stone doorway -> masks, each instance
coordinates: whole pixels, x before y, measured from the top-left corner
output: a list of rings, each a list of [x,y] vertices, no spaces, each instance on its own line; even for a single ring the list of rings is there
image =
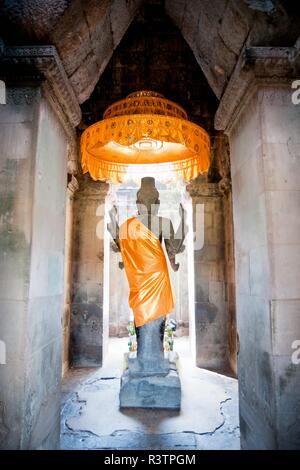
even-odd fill
[[[119,207],[120,223],[136,213],[136,192],[139,185],[138,181],[125,185],[105,185],[93,182],[87,176],[82,183],[83,190],[76,195],[77,212],[82,211],[78,227],[79,241],[75,240],[76,268],[81,290],[88,293],[90,288],[102,288],[101,305],[95,303],[93,297],[82,302],[83,308],[92,312],[90,323],[81,316],[81,323],[73,323],[73,339],[77,348],[76,365],[65,376],[63,382],[62,448],[104,448],[125,447],[159,449],[166,445],[170,448],[212,449],[221,446],[226,449],[239,448],[237,380],[214,372],[233,375],[229,368],[228,325],[229,320],[226,300],[221,294],[225,292],[224,247],[226,237],[224,208],[229,202],[216,186],[200,178],[187,186],[179,183],[175,186],[156,182],[160,195],[160,214],[171,217],[177,227],[179,202],[183,202],[188,212],[188,223],[189,229],[185,252],[178,256],[181,267],[172,279],[177,299],[177,307],[172,315],[178,320],[178,334],[175,340],[175,350],[180,353],[180,364],[183,393],[183,404],[181,414],[162,412],[151,411],[121,412],[118,404],[119,382],[124,362],[124,354],[127,350],[127,326],[130,315],[128,304],[128,288],[125,273],[119,268],[120,254],[113,251],[110,236],[106,229],[109,208],[114,204]],[[104,404],[112,426],[109,430],[98,413]],[[206,404],[201,413],[204,417],[196,427],[192,424],[194,409],[200,410]],[[201,389],[203,397],[193,395],[192,391]],[[103,279],[95,267],[100,263]],[[146,425],[145,420],[149,413],[151,426]],[[120,428],[120,423],[127,429],[124,433]],[[92,229],[98,236],[91,237]]]
[[[193,240],[194,236],[192,222],[192,202],[186,190],[186,186],[181,182],[162,183],[156,177],[156,185],[160,194],[160,215],[171,218],[175,231],[179,223],[179,204],[182,203],[186,207],[189,227],[189,232],[186,238],[184,252],[177,255],[177,260],[180,264],[180,269],[176,273],[169,267],[176,299],[175,310],[168,316],[177,322],[176,337],[189,336],[190,326],[191,325],[192,336],[190,338],[192,349],[195,349],[194,306],[194,285]],[[105,229],[104,236],[104,273],[103,296],[103,331],[104,357],[106,352],[109,337],[128,337],[128,325],[133,319],[132,313],[128,304],[128,297],[129,293],[127,280],[124,270],[120,269],[121,255],[114,251],[109,233]],[[110,189],[105,201],[105,221],[108,221],[108,212],[114,204],[118,208],[120,225],[128,218],[133,216],[137,213],[136,202],[136,193],[139,187],[139,181],[143,174],[137,176],[134,182],[122,185],[110,185]]]

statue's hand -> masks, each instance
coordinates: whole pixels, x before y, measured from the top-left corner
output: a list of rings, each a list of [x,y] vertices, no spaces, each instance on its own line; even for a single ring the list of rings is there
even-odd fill
[[[183,243],[177,252],[177,254],[184,252],[184,251],[186,247]]]
[[[113,206],[109,211],[109,213],[110,219],[113,224],[117,224],[118,210],[116,206],[114,204]]]
[[[113,252],[115,253],[119,253],[120,251],[120,250],[119,246],[115,243],[111,243],[111,245],[110,245]]]
[[[109,210],[110,221],[107,225],[107,229],[111,235],[115,242],[118,236],[118,229],[119,229],[117,220],[118,212],[117,208],[115,205]]]
[[[187,213],[182,204],[180,202],[179,209],[179,213],[182,220],[183,221],[185,222],[186,221],[186,217]]]
[[[179,268],[180,264],[181,263],[175,263],[177,262],[173,261],[170,263],[172,268],[174,272],[177,272]]]
[[[188,227],[186,223],[187,216],[187,212],[181,203],[180,204],[179,209],[179,213],[181,218],[182,236],[183,240],[185,238],[188,232]]]

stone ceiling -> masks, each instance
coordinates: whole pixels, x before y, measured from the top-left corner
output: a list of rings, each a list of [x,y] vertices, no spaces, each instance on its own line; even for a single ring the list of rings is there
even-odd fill
[[[293,46],[299,34],[299,25],[300,17],[296,1],[283,0],[103,0],[3,0],[0,9],[0,19],[1,35],[7,44],[52,44],[56,46],[78,101],[82,103],[88,99],[117,46],[143,3],[154,5],[161,4],[179,29],[195,56],[216,96],[220,98],[236,64],[239,53],[245,45],[274,46]]]
[[[218,100],[211,89],[191,50],[178,29],[160,4],[152,5],[145,3],[140,9],[115,51],[89,99],[82,104],[82,120],[81,127],[85,127],[102,118],[104,110],[114,102],[137,90],[150,89],[160,93],[184,107],[188,114],[190,120],[202,126],[213,135],[214,131],[213,123],[216,110],[218,106]]]

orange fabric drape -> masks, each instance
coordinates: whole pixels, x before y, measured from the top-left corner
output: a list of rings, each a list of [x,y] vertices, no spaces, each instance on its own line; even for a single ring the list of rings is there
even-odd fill
[[[129,300],[129,304],[133,311],[136,326],[141,326],[149,322],[167,314],[174,308],[174,295],[169,273],[166,259],[160,241],[155,234],[151,231],[141,222],[136,217],[132,217],[122,224],[119,231],[121,253],[130,289]]]

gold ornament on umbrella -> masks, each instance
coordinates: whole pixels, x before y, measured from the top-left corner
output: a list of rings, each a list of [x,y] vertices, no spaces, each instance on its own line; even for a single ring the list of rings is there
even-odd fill
[[[200,174],[208,171],[210,163],[210,141],[208,133],[202,128],[188,120],[185,110],[175,103],[152,91],[140,91],[128,95],[126,99],[121,100],[111,105],[105,112],[102,120],[88,127],[82,134],[81,141],[82,168],[84,173],[89,172],[93,180],[108,180],[114,183],[121,183],[134,179],[135,175],[147,174],[161,180],[171,180],[182,179],[189,182]]]

